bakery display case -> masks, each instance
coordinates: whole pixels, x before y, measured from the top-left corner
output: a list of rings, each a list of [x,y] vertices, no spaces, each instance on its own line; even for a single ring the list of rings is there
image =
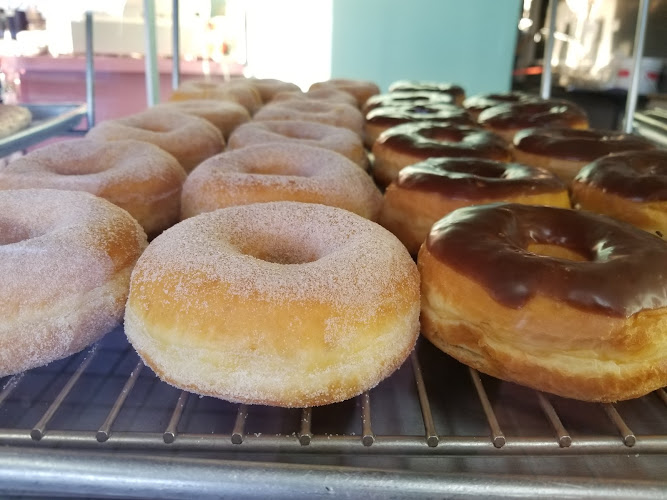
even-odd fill
[[[667,393],[664,387],[637,399],[612,403],[586,403],[548,394],[487,376],[454,360],[422,338],[401,368],[375,388],[348,401],[320,407],[286,408],[232,403],[183,391],[164,383],[142,361],[120,327],[80,353],[39,368],[0,379],[0,492],[17,497],[154,498],[465,498],[469,497],[628,498],[664,498],[667,493]],[[89,103],[30,108],[37,122],[24,132],[0,142],[0,152],[3,156],[61,133],[70,133],[85,115],[93,124],[94,94],[90,86]],[[630,98],[625,123],[658,143],[666,138],[663,113],[636,113]],[[158,76],[154,57],[146,56],[147,100],[154,99]],[[179,82],[177,57],[174,63],[174,88]],[[546,72],[543,90],[548,95],[550,72]],[[179,54],[177,28],[174,32],[174,53]],[[637,83],[630,83],[630,95],[637,93]]]

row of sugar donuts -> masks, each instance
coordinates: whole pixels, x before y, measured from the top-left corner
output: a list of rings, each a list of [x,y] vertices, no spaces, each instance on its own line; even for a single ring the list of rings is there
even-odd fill
[[[234,388],[227,386],[210,389],[209,380],[221,380],[215,366],[203,363],[208,370],[192,390],[233,399],[291,406],[329,403],[350,397],[370,388],[399,366],[413,347],[418,331],[419,302],[416,267],[396,238],[380,227],[346,210],[330,208],[317,204],[292,203],[257,203],[243,207],[231,207],[228,213],[211,217],[214,227],[222,231],[226,242],[241,251],[244,266],[250,257],[265,263],[255,270],[259,277],[281,265],[278,269],[281,279],[287,280],[286,269],[295,270],[298,262],[309,268],[291,278],[301,295],[308,288],[328,290],[321,298],[305,295],[301,300],[311,301],[307,307],[316,317],[299,317],[301,306],[289,305],[285,324],[266,319],[270,314],[261,315],[273,336],[281,336],[285,333],[280,327],[291,329],[297,320],[302,326],[300,330],[290,331],[298,345],[309,346],[309,353],[300,365],[280,347],[278,338],[265,338],[266,344],[273,344],[277,349],[276,367],[270,364],[271,356],[258,356],[244,368],[249,371],[224,377],[239,384]],[[259,169],[285,168],[282,176],[296,193],[300,185],[321,176],[319,191],[336,195],[336,184],[346,179],[348,184],[337,194],[345,208],[363,213],[365,217],[376,217],[381,196],[364,169],[341,154],[323,148],[302,144],[268,143],[228,151],[241,169],[250,164],[261,162],[263,166],[254,165],[251,169]],[[29,160],[42,162],[55,155],[52,169],[62,176],[85,177],[107,169],[104,158],[110,154],[118,155],[127,170],[143,170],[149,154],[160,148],[147,142],[114,138],[105,142],[98,138],[68,143],[92,150],[86,156],[78,149],[61,150],[56,156],[51,148],[46,148]],[[63,199],[63,204],[75,199],[96,200],[107,208],[113,205],[91,194],[70,192],[68,186],[56,186],[67,190],[3,190],[0,195],[8,198],[10,204],[15,204],[17,196],[28,199],[31,195],[35,203],[31,218],[42,209],[49,210],[57,219],[61,214],[42,200],[47,195]],[[164,110],[151,110],[140,114],[141,122],[131,123],[136,132],[165,132],[164,118],[168,116]],[[33,234],[23,235],[25,224],[20,223],[1,244],[14,253],[21,253],[23,241],[39,244]],[[34,362],[11,366],[7,370],[14,371],[46,362],[74,351],[56,349],[52,358],[41,357]],[[339,266],[335,269],[337,278],[332,281],[329,267],[339,260],[355,262],[346,279]],[[153,242],[168,241],[170,234],[175,234],[178,242],[202,241],[197,235],[184,238],[175,229],[157,237]],[[353,208],[368,185],[372,188],[370,199],[370,210]],[[236,335],[257,343],[258,338],[248,338],[248,331],[256,333],[261,344],[262,336],[256,324],[236,331]],[[304,236],[324,238],[321,242],[300,250]],[[284,304],[275,299],[284,293],[269,292],[276,303],[276,315],[285,309]],[[68,224],[80,225],[83,231],[87,230],[86,220],[75,215]],[[333,301],[329,313],[326,304],[314,309],[312,300],[324,300]],[[126,279],[137,256],[135,252],[123,270]],[[190,226],[198,231],[207,224],[194,217]],[[143,182],[161,175],[155,171],[145,171]],[[77,167],[72,170],[65,165],[71,157],[77,157]],[[86,344],[99,337],[101,331],[94,330],[93,335],[82,340]],[[279,165],[265,166],[264,160],[273,155]],[[128,336],[136,324],[131,313],[128,317]],[[260,241],[242,243],[248,231]],[[278,366],[293,366],[293,370],[276,375]],[[290,231],[303,232],[301,236],[288,243]],[[178,164],[174,157],[160,150],[162,158]],[[91,191],[95,184],[106,184],[98,179],[87,179]],[[275,234],[270,237],[263,233],[268,222]],[[313,321],[322,322],[323,331],[313,330]],[[193,350],[198,353],[201,346],[193,336]],[[135,337],[133,341],[138,349],[145,344]],[[259,377],[260,367],[272,373]],[[382,250],[383,258],[372,257],[378,249]],[[156,353],[140,352],[149,360]],[[124,303],[125,290],[123,296],[115,299],[115,303]],[[148,362],[162,375],[159,364]],[[176,297],[159,300],[163,306]],[[198,258],[195,254],[188,259],[188,266]],[[133,152],[139,157],[133,164],[130,160]],[[192,168],[191,175],[198,171],[203,163]],[[139,154],[139,144],[146,150],[146,154]],[[206,302],[191,296],[200,306]],[[178,350],[181,357],[186,350],[182,345]],[[45,236],[54,237],[49,226]],[[263,285],[263,290],[274,284],[269,281]],[[281,243],[274,241],[277,235],[285,240]],[[131,220],[124,210],[114,209],[125,216]],[[228,359],[238,360],[238,351]],[[170,371],[178,371],[178,367],[172,364]],[[79,343],[73,348],[80,349],[85,344]],[[337,143],[336,139],[327,137],[327,141]],[[246,302],[247,309],[257,306]],[[170,274],[176,268],[169,265]],[[351,293],[346,287],[356,287]],[[209,158],[221,157],[222,152]],[[241,285],[245,287],[248,283],[242,280]],[[150,282],[156,280],[153,272]],[[320,365],[314,362],[320,356]],[[181,387],[188,384],[180,380]],[[372,258],[373,264],[364,261]],[[342,252],[342,257],[332,257]],[[170,380],[168,373],[162,377]],[[222,299],[215,292],[216,300]],[[124,243],[125,250],[131,246]],[[228,317],[225,324],[231,325]]]

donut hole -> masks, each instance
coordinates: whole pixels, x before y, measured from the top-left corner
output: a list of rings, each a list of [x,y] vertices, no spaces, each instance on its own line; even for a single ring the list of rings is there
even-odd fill
[[[295,239],[294,235],[264,234],[253,234],[251,243],[249,240],[246,244],[238,246],[241,253],[266,262],[285,265],[293,265],[304,264],[316,261],[320,258],[321,254],[320,249],[308,244],[302,239]]]
[[[289,162],[273,162],[262,165],[254,164],[245,167],[245,172],[249,174],[262,175],[288,176],[293,177],[307,177],[311,175],[310,169],[301,167]]]
[[[548,257],[554,257],[556,258],[579,262],[590,261],[590,259],[584,255],[569,248],[559,245],[540,243],[530,243],[527,248],[527,251],[537,255]]]
[[[62,161],[54,161],[48,165],[49,171],[62,176],[70,176],[89,175],[99,173],[108,170],[113,164],[101,161],[95,161],[92,157],[86,161],[70,161],[66,162]]]
[[[135,124],[136,128],[152,132],[162,133],[163,132],[169,132],[174,128],[167,123],[155,121],[157,122],[144,122],[140,124]]]
[[[0,220],[0,246],[5,245],[9,245],[30,239],[34,236],[27,227],[17,224],[14,220],[13,222]]]
[[[444,142],[461,142],[464,137],[464,132],[455,128],[450,128],[440,127],[434,126],[436,127],[426,128],[419,132],[423,137],[429,139]]]

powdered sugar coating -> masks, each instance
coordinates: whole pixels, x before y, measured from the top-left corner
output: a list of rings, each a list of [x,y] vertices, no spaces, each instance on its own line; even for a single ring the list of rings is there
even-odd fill
[[[90,139],[108,141],[133,139],[154,144],[177,158],[183,168],[188,172],[205,159],[222,151],[224,146],[224,139],[220,131],[213,125],[205,119],[180,112],[162,109],[151,109],[125,117],[103,122],[91,128],[85,136]]]
[[[0,191],[0,274],[3,278],[0,287],[0,376],[47,363],[81,349],[113,328],[121,320],[123,303],[128,291],[130,270],[146,244],[146,236],[136,221],[123,210],[104,200],[87,193],[70,191],[25,189]]]
[[[233,101],[245,107],[252,116],[263,104],[261,95],[256,86],[252,84],[251,80],[243,78],[237,78],[230,80],[226,80],[209,77],[204,77],[186,80],[174,91],[170,97],[169,101],[178,101],[194,99],[204,99],[226,101]]]
[[[377,84],[371,81],[365,80],[342,78],[334,78],[329,80],[312,84],[309,90],[313,90],[331,88],[347,92],[356,98],[358,107],[361,108],[370,97],[380,93],[380,89]]]
[[[298,120],[269,120],[265,121],[254,121],[243,125],[236,129],[229,139],[228,149],[236,149],[256,144],[289,141],[295,141],[301,144],[325,148],[342,154],[363,168],[367,167],[368,159],[361,138],[349,129],[315,122]]]
[[[208,99],[192,99],[183,101],[165,102],[157,105],[152,109],[160,109],[173,110],[196,116],[205,119],[210,122],[219,129],[225,139],[227,139],[234,129],[243,123],[250,121],[251,117],[246,108],[240,104],[232,101],[223,101]]]
[[[396,237],[378,225],[346,211],[321,205],[289,202],[274,202],[227,208],[188,219],[155,238],[135,268],[126,315],[127,336],[151,367],[172,384],[202,393],[237,400],[294,406],[320,404],[350,397],[376,384],[404,360],[417,338],[419,307],[419,281],[414,263]]]
[[[333,151],[292,142],[278,142],[248,146],[241,149],[229,151],[211,158],[203,163],[190,174],[183,186],[182,204],[182,219],[191,216],[229,206],[271,201],[299,201],[337,206],[371,219],[378,217],[382,201],[381,194],[368,175],[348,159]]]
[[[356,134],[361,136],[363,132],[364,120],[363,116],[359,110],[352,106],[331,101],[317,100],[294,99],[292,100],[282,100],[269,103],[255,114],[254,119],[258,121],[269,120],[300,120],[318,122],[350,129]]]
[[[332,88],[320,88],[310,90],[307,92],[295,91],[287,92],[283,91],[278,93],[273,96],[272,101],[275,102],[286,100],[298,99],[309,100],[320,100],[346,104],[357,107],[357,99],[349,93]]]

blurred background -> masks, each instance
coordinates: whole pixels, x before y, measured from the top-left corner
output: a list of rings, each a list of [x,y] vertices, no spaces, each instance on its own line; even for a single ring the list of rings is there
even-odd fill
[[[221,78],[252,76],[292,81],[305,90],[311,83],[334,77],[370,79],[385,90],[391,82],[404,78],[458,83],[470,94],[518,89],[538,92],[549,16],[549,0],[410,0],[188,0],[179,3],[180,55],[182,79],[208,75]],[[85,100],[85,10],[93,11],[93,45],[95,56],[95,105],[98,121],[137,112],[147,106],[144,61],[146,34],[143,0],[110,0],[57,2],[46,0],[0,1],[0,80],[4,102],[68,102]],[[588,109],[594,127],[617,128],[625,105],[639,0],[556,0],[553,95],[572,99]],[[664,61],[667,56],[667,0],[650,0],[648,25],[640,76],[640,107],[665,107]],[[173,0],[154,0],[161,101],[171,94]]]

